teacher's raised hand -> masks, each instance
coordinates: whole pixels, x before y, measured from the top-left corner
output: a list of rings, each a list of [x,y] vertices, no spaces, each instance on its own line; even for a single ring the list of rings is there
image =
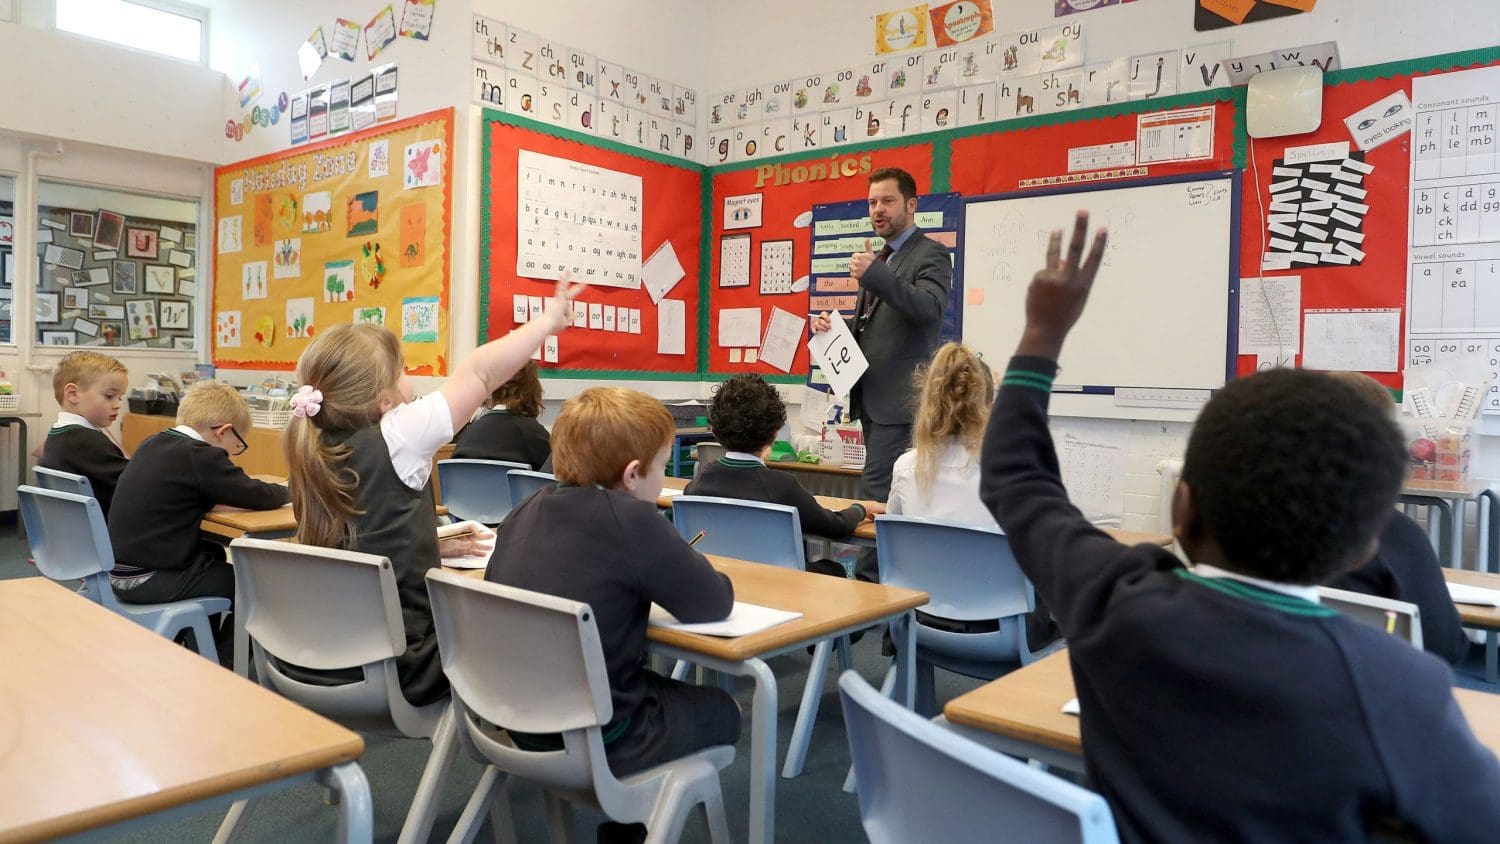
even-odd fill
[[[850,259],[850,275],[857,280],[862,278],[864,274],[877,258],[871,249],[869,238],[865,238],[864,252],[854,253]]]

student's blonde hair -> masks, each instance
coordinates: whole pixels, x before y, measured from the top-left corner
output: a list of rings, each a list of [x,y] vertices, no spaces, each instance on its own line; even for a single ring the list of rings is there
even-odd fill
[[[205,429],[231,423],[243,435],[247,435],[250,424],[250,410],[245,400],[235,388],[225,383],[216,381],[203,381],[192,385],[181,400],[175,422],[197,429]]]
[[[387,328],[371,324],[340,324],[319,335],[300,356],[296,372],[299,382],[323,393],[320,410],[313,416],[292,418],[283,440],[289,471],[289,481],[299,543],[325,547],[350,547],[354,541],[352,518],[362,512],[355,504],[354,492],[361,479],[344,464],[351,452],[347,444],[330,442],[323,434],[347,433],[379,423],[381,395],[397,386],[404,365],[398,339]]]
[[[977,460],[994,396],[993,378],[987,366],[972,349],[962,343],[950,342],[939,348],[928,366],[918,371],[915,377],[919,392],[919,403],[913,430],[913,446],[916,452],[916,476],[919,490],[929,491],[936,475],[938,458],[954,439],[961,442],[972,458]]]
[[[86,389],[102,378],[114,373],[128,374],[128,370],[119,360],[101,353],[90,351],[77,351],[64,356],[59,362],[53,377],[53,384],[55,399],[61,405],[64,401],[65,388],[69,384],[75,384],[81,389]]]
[[[618,484],[625,469],[632,460],[639,460],[645,468],[673,438],[675,429],[673,417],[660,401],[641,392],[625,388],[597,387],[586,390],[564,404],[552,430],[552,455],[555,474],[560,482],[585,486],[596,485],[608,488]]]
[[[1330,371],[1329,375],[1353,387],[1361,396],[1388,415],[1394,414],[1397,409],[1392,393],[1382,384],[1364,373],[1349,371]]]

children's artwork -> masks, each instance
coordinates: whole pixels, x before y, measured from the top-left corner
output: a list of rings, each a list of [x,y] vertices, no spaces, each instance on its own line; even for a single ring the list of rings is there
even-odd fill
[[[350,62],[355,60],[361,29],[360,25],[355,21],[340,18],[336,18],[333,27],[331,50],[332,54],[343,60]]]
[[[253,206],[253,219],[252,223],[253,233],[253,245],[258,247],[269,245],[272,239],[271,227],[274,195],[270,193],[260,193],[255,196]]]
[[[46,346],[71,346],[75,345],[75,334],[71,331],[46,331],[42,333],[42,344]]]
[[[148,294],[161,294],[170,295],[175,292],[175,269],[169,265],[145,264],[144,292]]]
[[[141,228],[131,228],[126,231],[125,253],[129,257],[150,260],[156,260],[158,255],[158,232],[154,230]]]
[[[442,181],[443,164],[442,157],[442,140],[431,140],[408,145],[405,152],[404,179],[404,188],[409,190],[415,188],[440,185]]]
[[[242,248],[242,229],[243,217],[237,215],[219,219],[217,234],[217,253],[222,254],[238,253]]]
[[[326,232],[330,230],[332,221],[331,216],[332,199],[330,192],[325,191],[306,194],[303,200],[302,211],[303,221],[302,234]]]
[[[116,260],[111,262],[111,266],[113,278],[112,291],[119,294],[135,295],[138,291],[138,270],[139,266],[136,262],[127,260]]]
[[[1101,8],[1135,2],[1135,0],[1054,0],[1054,17],[1060,17]]]
[[[276,241],[273,253],[274,270],[272,275],[276,279],[293,279],[301,277],[300,262],[302,249],[300,237]]]
[[[97,340],[97,345],[112,346],[120,346],[124,335],[124,323],[122,318],[114,320],[99,321],[99,334]]]
[[[993,31],[994,24],[991,0],[957,0],[943,5],[932,6],[929,11],[933,35],[936,46],[943,47],[965,42],[981,37]]]
[[[264,261],[246,263],[242,267],[242,298],[247,301],[267,298],[268,290],[268,262]]]
[[[75,288],[63,291],[64,301],[64,307],[67,309],[85,309],[89,306],[88,297],[88,290]]]
[[[81,287],[101,286],[109,284],[111,279],[111,270],[107,267],[94,267],[81,272],[81,276],[75,271],[74,284]]]
[[[405,0],[402,14],[400,32],[401,36],[425,41],[429,40],[436,0]]]
[[[300,201],[298,195],[293,193],[280,193],[273,195],[273,218],[275,235],[284,237],[300,233],[302,226],[302,222],[300,214]]]
[[[375,234],[378,229],[378,191],[369,191],[356,195],[347,201],[347,237],[363,237]]]
[[[89,304],[88,313],[89,318],[99,320],[123,320],[125,317],[124,307],[120,305]]]
[[[397,30],[392,7],[388,5],[378,13],[364,26],[367,59],[372,61],[391,43],[397,38]]]
[[[172,338],[172,348],[178,350],[185,350],[192,351],[195,347],[195,338],[188,336],[176,336]]]
[[[69,232],[71,236],[88,242],[92,241],[95,224],[94,216],[86,212],[71,212]]]
[[[368,177],[373,178],[386,177],[389,173],[389,140],[380,140],[371,142],[368,148]]]
[[[157,320],[157,299],[134,299],[126,301],[127,325],[127,336],[131,341],[153,339],[159,336],[159,328]]]
[[[354,263],[351,259],[325,262],[323,274],[323,302],[332,303],[351,301],[354,297],[355,280],[354,275]]]
[[[216,345],[225,348],[239,348],[241,341],[241,311],[224,311],[216,314],[215,329]]]
[[[1196,31],[1206,31],[1261,21],[1313,11],[1317,0],[1196,0],[1195,6],[1194,27]]]
[[[439,297],[404,297],[402,305],[402,341],[410,343],[436,343],[438,338]]]
[[[360,267],[360,276],[364,282],[373,289],[378,289],[386,274],[386,265],[381,253],[380,245],[372,241],[367,241],[361,246]]]
[[[323,27],[319,26],[313,32],[298,49],[297,56],[299,67],[304,81],[310,80],[325,60],[328,54],[328,47]]]
[[[258,322],[253,333],[253,339],[263,348],[270,349],[273,345],[276,334],[274,317],[265,314]]]
[[[314,298],[307,298],[291,299],[286,302],[286,335],[288,339],[303,339],[312,338],[314,331]]]
[[[386,308],[382,307],[361,307],[356,308],[353,321],[356,324],[366,323],[384,326],[385,320]]]
[[[43,258],[43,263],[50,264],[74,270],[81,269],[83,264],[85,255],[83,251],[59,246],[54,244],[50,244],[45,247]]]
[[[426,204],[416,203],[402,207],[401,212],[399,250],[399,265],[404,268],[419,267],[425,262],[426,222]]]
[[[98,249],[118,250],[121,245],[124,227],[124,217],[117,213],[100,210],[98,214],[94,233],[93,246]]]
[[[160,302],[160,324],[163,329],[184,330],[190,329],[190,303],[183,301],[169,300]]]
[[[35,314],[37,323],[56,323],[59,319],[59,311],[58,306],[59,298],[57,293],[37,293],[36,297]]]

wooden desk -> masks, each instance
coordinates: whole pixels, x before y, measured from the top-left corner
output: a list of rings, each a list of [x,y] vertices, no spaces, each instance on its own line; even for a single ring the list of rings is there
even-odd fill
[[[733,675],[751,677],[755,685],[751,712],[750,841],[771,842],[774,838],[775,761],[778,711],[776,679],[764,660],[837,635],[850,633],[887,620],[897,619],[898,635],[903,636],[901,700],[910,708],[913,690],[915,642],[912,610],[928,602],[926,593],[712,556],[710,562],[733,581],[736,600],[804,613],[800,618],[750,636],[735,638],[714,637],[655,628],[647,630],[651,651]],[[463,570],[466,575],[483,579],[484,570]],[[820,678],[809,681],[821,692]],[[815,718],[815,704],[805,716]]]
[[[783,461],[774,461],[766,463],[771,468],[788,472],[794,475],[802,486],[815,495],[827,495],[845,497],[857,497],[861,470],[839,466]]]
[[[363,740],[355,733],[255,685],[42,577],[0,581],[0,641],[6,642],[7,666],[0,674],[0,747],[4,747],[0,783],[5,809],[0,814],[0,841],[44,840],[88,832],[119,834],[132,826],[149,826],[150,815],[197,803],[197,811],[254,794],[316,780],[341,792],[340,830],[345,840],[369,840],[372,833],[371,799],[365,778],[355,761],[363,753]],[[122,702],[135,710],[134,717],[109,710]]]
[[[211,511],[199,525],[203,532],[231,540],[249,536],[257,538],[285,538],[296,533],[297,523],[290,505],[276,509],[261,511],[230,510],[226,511]],[[448,512],[446,506],[440,504],[436,506],[437,516],[446,516]]]
[[[1500,569],[1500,513],[1500,496],[1490,490],[1486,481],[1452,482],[1428,480],[1406,482],[1401,489],[1400,499],[1407,514],[1413,515],[1416,507],[1426,507],[1428,511],[1428,525],[1438,556],[1445,566],[1463,568],[1465,512],[1467,502],[1478,501],[1482,503],[1477,525],[1479,529],[1476,567],[1482,570]]]
[[[1082,771],[1080,718],[1060,712],[1062,705],[1076,696],[1067,650],[1062,650],[950,701],[944,708],[943,719],[964,733],[1002,751],[1041,760],[1071,770]],[[1479,742],[1500,754],[1500,696],[1463,689],[1452,690]]]
[[[1500,609],[1478,605],[1455,603],[1463,626],[1485,631],[1485,679],[1491,683],[1500,683]],[[1500,574],[1474,572],[1444,567],[1443,574],[1447,582],[1500,590]]]

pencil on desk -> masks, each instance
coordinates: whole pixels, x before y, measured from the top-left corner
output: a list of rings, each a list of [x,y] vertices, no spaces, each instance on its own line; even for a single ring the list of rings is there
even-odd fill
[[[706,530],[700,530],[688,543],[690,547],[695,545],[706,536]]]

